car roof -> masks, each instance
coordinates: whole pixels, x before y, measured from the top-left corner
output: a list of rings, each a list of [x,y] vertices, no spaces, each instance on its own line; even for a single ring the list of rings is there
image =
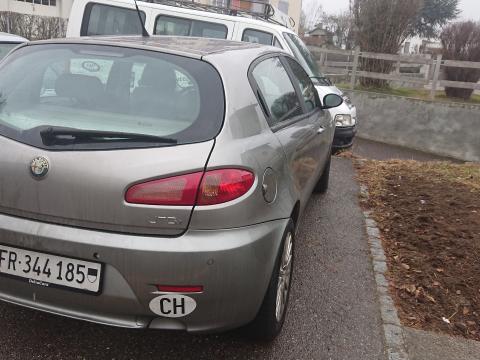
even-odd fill
[[[253,43],[198,37],[167,36],[155,35],[144,37],[135,35],[133,36],[104,36],[73,38],[68,38],[37,41],[26,43],[25,46],[34,46],[40,44],[85,44],[114,46],[143,49],[164,52],[196,58],[201,58],[208,55],[222,53],[222,54],[241,51],[247,51],[262,54],[268,49],[278,52],[280,49]]]
[[[20,43],[22,43],[28,41],[28,40],[22,37],[16,35],[3,32],[0,32],[0,42]]]

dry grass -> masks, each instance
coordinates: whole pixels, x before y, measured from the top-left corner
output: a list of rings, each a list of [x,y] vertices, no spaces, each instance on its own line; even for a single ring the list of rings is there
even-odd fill
[[[470,339],[480,340],[480,221],[480,164],[455,164],[447,162],[422,162],[398,160],[387,161],[355,160],[360,182],[367,186],[369,195],[362,199],[362,205],[370,209],[380,229],[387,259],[390,287],[403,325],[426,330],[442,332],[453,335],[460,335]]]

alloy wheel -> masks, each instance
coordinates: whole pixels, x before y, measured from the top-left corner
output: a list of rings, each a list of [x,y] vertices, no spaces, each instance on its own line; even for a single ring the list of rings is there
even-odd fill
[[[286,237],[283,248],[283,251],[281,257],[280,265],[277,288],[276,303],[276,309],[275,311],[276,319],[279,323],[281,321],[284,315],[286,308],[290,287],[292,272],[293,246],[293,236],[291,232],[289,232]]]

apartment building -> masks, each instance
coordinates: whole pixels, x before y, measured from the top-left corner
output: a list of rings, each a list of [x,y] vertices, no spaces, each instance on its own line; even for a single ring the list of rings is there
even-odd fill
[[[254,3],[269,3],[276,7],[282,12],[289,15],[295,22],[295,27],[298,32],[299,23],[301,14],[302,6],[302,0],[196,0],[203,3],[215,2],[214,4],[222,6],[226,6],[226,3],[230,1],[232,5],[237,6],[246,10],[251,9],[259,8],[259,5]],[[253,4],[248,1],[254,2]]]
[[[270,0],[270,3],[286,14],[288,14],[295,22],[295,28],[298,33],[301,14],[302,8],[302,0]]]

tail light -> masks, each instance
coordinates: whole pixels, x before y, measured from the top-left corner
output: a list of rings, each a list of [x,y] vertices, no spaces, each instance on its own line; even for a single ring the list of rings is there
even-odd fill
[[[155,205],[166,205],[189,206],[194,205],[197,193],[197,192],[202,176],[202,172],[190,174],[152,181],[135,185],[128,189],[125,199],[129,203]]]
[[[178,206],[211,205],[219,204],[234,200],[246,194],[252,187],[255,179],[254,174],[248,171],[239,169],[221,169],[217,170],[208,171],[204,173],[200,172],[151,181],[135,185],[128,189],[125,198],[128,203],[154,205],[173,205]]]
[[[254,182],[254,175],[248,171],[236,169],[223,169],[219,170],[214,170],[206,172],[201,183],[197,200],[197,205],[213,205],[228,202],[240,197],[249,191]]]

